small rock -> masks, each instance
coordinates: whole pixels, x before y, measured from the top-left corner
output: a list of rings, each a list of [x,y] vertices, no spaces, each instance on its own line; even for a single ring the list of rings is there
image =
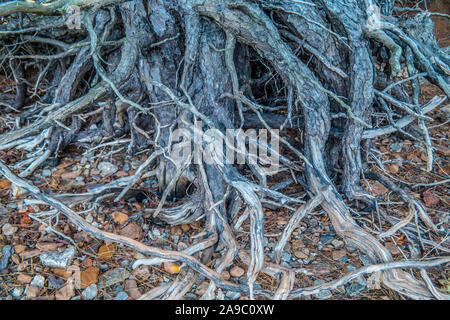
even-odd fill
[[[22,284],[28,284],[32,281],[33,277],[29,275],[23,274],[19,274],[17,277],[17,281]]]
[[[42,176],[46,176],[45,177],[51,176],[52,173],[51,170],[47,169],[43,169],[45,170],[42,170]]]
[[[338,260],[345,256],[346,255],[346,251],[344,250],[336,250],[338,251],[333,251],[332,254],[332,259],[334,260]]]
[[[132,273],[134,277],[138,278],[139,279],[145,279],[149,277],[151,273],[150,274],[149,267],[144,265],[140,265],[140,266],[134,269]]]
[[[238,266],[235,266],[231,268],[230,272],[231,276],[236,277],[240,277],[245,274],[243,273],[245,272],[244,269]]]
[[[357,282],[353,282],[353,283],[346,287],[346,293],[351,297],[355,296],[361,293],[365,288],[365,286]]]
[[[320,242],[322,245],[326,245],[328,244],[334,239],[335,235],[333,232],[325,232],[320,238]]]
[[[231,276],[229,272],[225,270],[221,272],[221,277],[226,281],[230,280]]]
[[[301,251],[299,250],[297,251],[295,251],[294,254],[298,259],[307,259],[308,257],[308,255],[307,255]]]
[[[127,300],[128,298],[128,294],[126,292],[122,291],[120,292],[119,292],[117,296],[113,299],[116,300]]]
[[[158,238],[161,234],[158,228],[154,228],[152,232],[152,236],[157,238],[157,236]]]
[[[130,297],[130,298],[135,300],[140,298],[142,294],[139,289],[135,280],[126,280],[125,283],[125,290],[128,294]]]
[[[238,300],[240,298],[241,294],[241,293],[238,292],[228,291],[226,295],[226,297],[227,297],[233,300]]]
[[[28,286],[25,293],[28,298],[35,298],[39,295],[40,289],[38,287],[34,286]]]
[[[100,265],[100,270],[103,272],[107,271],[109,269],[109,265],[106,263],[104,263]]]
[[[2,230],[2,231],[5,236],[12,236],[18,229],[18,228],[8,223],[7,223],[3,225]]]
[[[124,268],[117,268],[107,272],[100,277],[100,287],[104,287],[111,286],[118,283],[122,282],[127,279],[130,275],[130,273]]]
[[[27,246],[21,245],[15,245],[14,248],[14,252],[18,254],[20,254],[25,251],[26,247]]]
[[[198,298],[198,296],[190,292],[189,292],[185,294],[185,297],[190,299],[193,300],[197,300]]]
[[[218,289],[217,292],[216,296],[216,300],[224,300],[225,298],[225,296],[222,290],[220,289]]]
[[[56,300],[69,300],[75,295],[74,286],[70,283],[68,283],[58,290],[56,292],[55,296]]]
[[[113,174],[118,171],[118,167],[113,164],[109,162],[100,162],[97,167],[101,172],[102,175],[104,176],[108,176]]]
[[[10,189],[11,195],[13,199],[17,199],[17,198],[22,196],[28,193],[28,191],[14,184],[11,184],[11,188]]]
[[[33,279],[30,284],[30,286],[34,286],[40,288],[38,289],[42,289],[44,285],[45,279],[42,275],[38,274],[33,278]]]
[[[347,246],[346,248],[349,253],[352,253],[356,251],[357,250],[359,250],[355,247],[351,246]]]
[[[423,197],[425,205],[429,207],[429,206],[433,206],[439,204],[440,200],[440,198],[435,195],[429,190],[428,190],[423,193]]]
[[[64,280],[60,278],[58,278],[52,275],[50,275],[47,279],[48,288],[52,289],[57,290],[64,284]]]
[[[285,251],[285,252],[282,253],[281,260],[288,263],[291,262],[292,257],[290,253],[289,255],[289,253]]]
[[[332,296],[332,294],[330,290],[324,290],[320,291],[318,294],[314,295],[319,299],[322,300],[331,298]]]
[[[8,265],[10,258],[13,252],[13,248],[11,246],[7,245],[8,246],[3,246],[1,252],[2,250],[2,257],[0,261],[0,270],[6,269]]]
[[[402,143],[394,143],[390,145],[390,150],[394,152],[401,152],[402,149],[404,144]]]
[[[126,227],[121,230],[120,231],[120,235],[136,240],[137,239],[140,237],[141,230],[140,226],[133,222],[130,222]]]
[[[92,266],[82,271],[81,272],[81,288],[84,289],[93,284],[95,284],[98,282],[99,268]]]
[[[209,282],[205,281],[204,281],[196,288],[195,295],[196,293],[199,297],[200,296],[204,295],[206,291],[209,286]]]
[[[20,299],[20,298],[22,295],[24,291],[24,288],[22,287],[17,287],[15,288],[14,288],[12,292],[12,296],[16,299]]]
[[[81,296],[82,294],[83,299],[87,300],[91,300],[95,298],[98,292],[96,284],[90,284],[86,289],[82,291]]]
[[[128,260],[124,260],[120,262],[120,266],[125,268],[129,266],[130,265],[130,261]]]
[[[74,247],[70,247],[63,252],[61,253],[57,251],[50,251],[42,253],[39,257],[42,264],[47,267],[65,269],[74,256],[76,252],[76,248]]]
[[[340,240],[336,239],[333,239],[331,242],[332,245],[337,249],[339,249],[343,247],[344,246],[344,242]]]

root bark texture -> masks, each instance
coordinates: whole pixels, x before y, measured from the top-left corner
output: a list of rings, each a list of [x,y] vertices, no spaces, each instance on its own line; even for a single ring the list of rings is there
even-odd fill
[[[433,171],[433,146],[427,126],[428,114],[447,101],[449,92],[450,58],[447,51],[438,47],[426,12],[405,17],[396,15],[391,1],[356,0],[352,1],[318,0],[293,1],[189,0],[57,0],[45,5],[33,2],[15,1],[0,4],[0,16],[9,23],[0,25],[0,63],[12,82],[15,95],[0,94],[0,106],[23,116],[7,118],[10,129],[0,135],[0,150],[20,149],[26,153],[26,160],[10,165],[0,160],[0,173],[14,184],[63,215],[80,229],[99,239],[123,244],[149,257],[136,261],[134,267],[178,260],[185,266],[175,281],[152,289],[140,299],[182,299],[201,274],[212,281],[201,299],[213,299],[217,288],[249,294],[251,298],[291,299],[337,288],[362,275],[375,273],[384,286],[412,299],[445,299],[449,296],[435,288],[425,269],[448,265],[449,257],[395,261],[381,240],[398,232],[417,232],[409,241],[418,241],[424,253],[444,244],[420,241],[423,235],[445,236],[429,216],[424,206],[386,176],[372,171],[372,176],[398,195],[410,210],[407,218],[396,222],[384,214],[379,222],[390,224],[391,228],[384,232],[355,220],[355,211],[377,211],[377,199],[364,190],[361,182],[368,169],[368,158],[379,158],[371,143],[371,139],[396,134],[410,136],[427,146],[427,171]],[[205,220],[205,235],[192,246],[180,251],[165,250],[93,227],[71,208],[83,202],[99,207],[105,197],[118,201],[126,197],[141,178],[155,176],[160,195],[159,204],[143,213],[170,225],[188,224],[200,220]],[[321,208],[325,211],[338,235],[369,257],[371,264],[331,282],[307,288],[294,287],[295,269],[280,264],[283,251],[304,218]],[[122,178],[80,195],[47,194],[26,180],[40,165],[71,144],[85,146],[90,156],[106,145],[131,155],[146,153],[147,158],[131,177]],[[272,260],[267,257],[266,210],[282,207],[292,212],[290,220],[276,242]],[[220,274],[237,260],[248,266],[245,285],[222,279]],[[211,137],[194,138],[203,132],[215,132],[214,138],[223,138],[225,149],[234,151],[242,163],[228,162]],[[420,87],[426,80],[438,87],[444,94],[419,103]],[[254,287],[255,281],[263,273],[275,278],[279,284],[273,291]],[[239,144],[241,129],[264,129],[274,140],[267,143],[248,133]],[[174,156],[183,146],[180,132],[195,139],[187,148],[192,155],[180,159]],[[65,21],[71,18],[68,7],[80,10],[80,28],[69,28]],[[236,238],[241,226],[249,221],[249,243],[245,246]],[[292,195],[282,192],[289,185],[300,185],[305,193]],[[212,268],[210,260],[218,246],[227,248]],[[87,126],[88,120],[100,118],[101,129],[92,131]],[[273,187],[270,182],[287,172],[291,176]],[[180,206],[168,205],[169,199],[186,199]],[[278,170],[267,170],[275,156]],[[259,149],[258,162],[247,154]],[[296,132],[300,138],[294,141],[286,132]],[[405,90],[405,83],[411,83],[413,93]],[[416,122],[419,128],[413,133],[409,130]],[[26,69],[40,70],[32,76]],[[262,159],[261,151],[273,157]],[[420,274],[407,271],[420,268]],[[379,64],[387,66],[380,72]]]

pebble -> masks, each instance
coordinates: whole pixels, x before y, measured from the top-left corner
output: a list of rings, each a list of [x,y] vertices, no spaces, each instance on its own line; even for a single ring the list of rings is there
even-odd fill
[[[318,294],[314,295],[319,299],[323,300],[324,299],[328,299],[332,297],[332,294],[330,290],[324,290],[320,291]]]
[[[127,300],[128,296],[128,294],[126,292],[122,291],[113,299],[116,300]]]
[[[97,167],[101,172],[102,175],[104,176],[108,176],[113,174],[118,171],[118,167],[115,165],[109,162],[107,162],[103,161],[105,162],[100,162]]]
[[[399,152],[401,151],[403,147],[403,143],[394,143],[390,145],[390,150],[394,152]]]
[[[135,300],[139,299],[142,294],[141,293],[135,280],[126,280],[125,283],[125,290],[130,297],[130,298]]]
[[[297,251],[295,251],[294,254],[298,259],[307,259],[308,257],[308,255],[299,250]]]
[[[124,260],[120,262],[120,266],[125,268],[129,266],[130,262],[129,260]]]
[[[356,251],[358,249],[355,247],[351,246],[347,246],[346,248],[349,253],[352,253]]]
[[[24,288],[22,287],[18,287],[14,288],[12,292],[12,296],[16,299],[19,299],[22,295],[24,291]]]
[[[357,295],[361,293],[365,288],[365,286],[357,282],[353,282],[353,283],[346,287],[346,292],[348,296],[352,297]]]
[[[2,230],[2,231],[5,236],[12,236],[18,229],[18,228],[8,223],[7,223],[3,225]]]
[[[96,284],[92,284],[87,287],[87,288],[83,290],[81,294],[83,298],[83,299],[88,300],[93,300],[96,296],[98,292]]]
[[[27,286],[26,291],[25,293],[28,298],[35,298],[39,295],[40,289],[38,287],[32,286]]]
[[[47,278],[48,287],[51,289],[58,290],[64,284],[64,280],[56,277],[52,275]]]
[[[122,170],[125,171],[130,171],[130,165],[131,164],[127,163],[123,166]]]
[[[338,260],[342,258],[346,255],[346,251],[344,250],[336,250],[338,251],[333,251],[332,254],[332,259],[334,260]]]
[[[51,175],[52,174],[51,170],[47,169],[43,169],[45,170],[42,170],[42,176],[46,176],[47,177]]]
[[[100,265],[100,270],[103,272],[105,272],[107,269],[108,271],[109,265],[106,263],[104,263]]]
[[[231,276],[236,277],[240,277],[244,274],[245,270],[238,266],[235,266],[231,268],[230,271]]]
[[[130,275],[130,273],[124,268],[117,268],[107,272],[100,277],[100,283],[101,287],[104,287],[111,286],[118,283],[122,282],[127,279]]]
[[[326,232],[320,237],[320,241],[322,245],[326,245],[330,243],[334,238],[335,237],[335,233],[331,232]]]
[[[238,292],[228,291],[226,295],[226,297],[230,298],[231,299],[236,300],[240,298],[241,297],[241,293]]]
[[[291,262],[292,257],[290,253],[289,255],[289,253],[285,251],[285,252],[282,253],[281,260],[288,263]]]
[[[193,293],[189,292],[185,294],[185,297],[193,300],[197,300],[198,298],[198,296]]]
[[[33,278],[31,276],[24,274],[20,274],[17,276],[17,280],[19,283],[26,284],[27,284],[31,282]]]
[[[38,274],[39,275],[35,275],[30,284],[32,286],[39,287],[37,288],[42,289],[44,285],[45,279],[42,275]]]
[[[6,269],[8,265],[9,261],[10,258],[13,252],[13,250],[11,246],[7,245],[2,247],[2,257],[0,261],[0,270]]]
[[[331,243],[334,247],[338,249],[344,246],[344,242],[340,240],[336,239],[333,239],[331,242]]]
[[[72,246],[61,253],[57,251],[49,251],[42,253],[39,257],[42,264],[47,267],[65,269],[74,256],[76,252],[76,248]]]
[[[225,296],[222,290],[220,289],[218,289],[216,297],[216,300],[224,300],[225,298]]]

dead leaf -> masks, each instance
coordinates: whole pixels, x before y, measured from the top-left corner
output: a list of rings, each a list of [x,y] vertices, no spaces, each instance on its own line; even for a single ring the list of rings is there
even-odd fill
[[[64,269],[58,268],[54,268],[53,271],[54,274],[61,278],[65,279],[65,280],[69,278],[72,274],[72,272]]]
[[[0,180],[0,189],[6,190],[10,189],[11,184],[9,180],[7,179],[4,179]]]
[[[423,193],[423,198],[426,206],[433,206],[439,204],[440,200],[436,195],[429,190],[428,190]]]
[[[397,164],[390,164],[392,165],[387,165],[386,168],[390,173],[398,173],[399,169],[399,165]]]
[[[68,180],[73,179],[81,175],[81,170],[78,170],[74,171],[68,172],[61,174],[61,178],[64,180]]]
[[[118,177],[122,177],[129,176],[129,173],[121,170],[122,171],[118,171],[115,175]]]
[[[137,239],[140,237],[141,229],[136,223],[132,222],[129,224],[124,228],[120,231],[120,235],[136,240]]]
[[[128,215],[119,211],[116,211],[112,213],[112,215],[114,222],[120,224],[118,225],[123,225],[128,219],[129,218]]]
[[[181,272],[181,270],[180,266],[172,262],[166,262],[162,264],[164,265],[163,266],[164,270],[170,274],[176,274]]]
[[[371,194],[374,196],[381,196],[386,194],[389,190],[380,183],[379,182],[375,182],[371,184]]]
[[[98,251],[98,256],[103,259],[108,259],[112,258],[116,250],[116,247],[114,243],[112,243],[110,244],[101,246]]]
[[[93,266],[81,271],[81,288],[84,289],[88,287],[88,286],[92,284],[96,284],[98,282],[99,268]]]

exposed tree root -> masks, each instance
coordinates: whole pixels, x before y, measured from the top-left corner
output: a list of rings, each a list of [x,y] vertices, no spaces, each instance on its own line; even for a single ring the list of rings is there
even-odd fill
[[[433,169],[433,147],[427,127],[428,113],[447,101],[450,57],[438,47],[429,27],[429,16],[402,18],[393,15],[393,1],[378,1],[384,16],[372,16],[375,1],[317,1],[163,0],[58,0],[45,5],[33,2],[13,1],[0,5],[0,15],[16,26],[19,13],[26,15],[20,29],[12,30],[0,24],[0,41],[6,45],[0,52],[0,62],[9,61],[16,94],[3,104],[14,110],[26,109],[20,119],[11,119],[12,130],[0,135],[0,150],[17,149],[26,151],[26,159],[14,165],[18,176],[0,159],[0,172],[16,186],[23,188],[64,216],[82,230],[99,239],[121,243],[150,257],[135,261],[134,267],[178,260],[185,266],[174,282],[154,288],[140,299],[181,299],[191,289],[199,273],[212,281],[201,299],[214,299],[216,288],[276,299],[289,299],[337,288],[363,274],[376,273],[384,285],[408,297],[416,299],[448,299],[448,295],[437,290],[424,269],[449,264],[448,257],[414,261],[395,261],[380,240],[416,224],[418,241],[424,251],[440,244],[421,241],[421,231],[440,233],[422,204],[382,175],[374,173],[375,177],[398,195],[410,207],[410,215],[395,223],[387,216],[392,228],[381,233],[361,227],[351,214],[350,206],[363,204],[370,210],[375,210],[377,200],[361,187],[362,172],[367,166],[361,146],[374,138],[399,132],[421,141],[409,132],[408,126],[417,121],[427,150],[427,170]],[[137,241],[96,228],[71,209],[77,204],[90,202],[94,208],[107,198],[117,201],[127,197],[141,178],[156,176],[161,197],[157,206],[140,213],[173,225],[187,224],[205,218],[204,238],[180,252],[151,247]],[[363,251],[373,263],[332,282],[308,288],[294,288],[295,271],[279,264],[285,245],[303,218],[320,206],[326,211],[336,232],[349,244]],[[116,152],[127,149],[129,156],[140,151],[151,152],[133,176],[122,178],[84,194],[48,195],[24,179],[46,161],[72,143],[85,147],[87,156],[93,156],[100,147],[109,146]],[[265,260],[265,208],[284,207],[293,212],[274,249],[273,262]],[[81,8],[83,29],[69,29],[62,23],[55,23],[59,40],[49,38],[47,19],[38,20],[33,14],[60,17],[71,4]],[[237,259],[247,265],[248,286],[225,281],[220,274]],[[245,157],[245,163],[227,163],[223,153],[217,149],[213,138],[194,139],[204,131],[214,132],[237,157]],[[426,79],[440,88],[444,94],[419,105],[420,84],[419,79]],[[274,139],[269,142],[250,136],[239,145],[242,130],[229,137],[227,129],[264,128]],[[274,292],[253,287],[261,271],[280,281]],[[236,232],[247,219],[250,225],[250,249],[246,250],[236,239]],[[183,147],[178,130],[194,138],[190,156],[180,159],[176,153]],[[280,192],[284,186],[295,183],[304,186],[309,201]],[[219,243],[227,249],[214,268],[206,266]],[[40,71],[31,87],[22,61],[28,61]],[[284,170],[293,176],[270,189],[267,181]],[[295,143],[277,128],[302,130],[301,143]],[[249,151],[258,149],[273,158],[246,158]],[[100,117],[101,129],[89,129],[86,120]],[[166,206],[169,198],[188,198],[180,206]],[[402,269],[419,267],[422,280]],[[376,70],[377,59],[385,62],[388,67],[383,73]],[[280,170],[268,170],[274,156],[280,163]],[[405,90],[405,82],[411,82],[414,91],[411,97]],[[42,60],[54,62],[55,68],[43,67]],[[43,54],[27,54],[27,45]],[[379,122],[374,113],[384,114],[387,121]],[[33,97],[27,97],[27,88],[34,87]],[[408,79],[400,79],[404,69],[409,73]],[[424,29],[419,36],[411,26]],[[342,174],[335,176],[332,171],[337,166]],[[383,88],[374,86],[384,82]]]

